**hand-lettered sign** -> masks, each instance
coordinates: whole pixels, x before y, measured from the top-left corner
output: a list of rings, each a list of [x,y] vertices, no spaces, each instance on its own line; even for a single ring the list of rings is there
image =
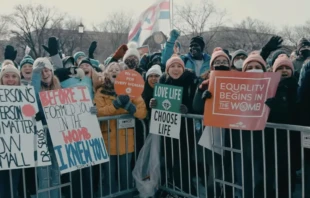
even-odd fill
[[[40,93],[40,97],[43,108],[56,155],[61,174],[83,168],[88,166],[107,162],[109,158],[101,133],[97,116],[90,113],[90,108],[93,107],[92,100],[90,99],[90,95],[86,87],[74,87],[70,88],[41,92]]]
[[[115,93],[116,91],[117,95],[123,95],[121,94],[127,95],[132,98],[133,98],[141,96],[144,89],[144,81],[141,75],[137,72],[133,70],[125,70],[118,74],[118,75],[114,83]]]

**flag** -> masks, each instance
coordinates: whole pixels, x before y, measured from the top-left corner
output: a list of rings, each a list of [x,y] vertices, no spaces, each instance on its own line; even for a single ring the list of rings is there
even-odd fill
[[[139,47],[143,45],[143,42],[155,32],[160,31],[167,35],[170,31],[170,0],[157,0],[154,4],[144,11],[140,16],[138,21],[132,28],[129,33],[128,37],[128,41],[136,41]]]

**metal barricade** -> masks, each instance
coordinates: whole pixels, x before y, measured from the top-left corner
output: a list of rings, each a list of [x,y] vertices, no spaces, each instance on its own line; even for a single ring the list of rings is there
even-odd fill
[[[134,164],[137,159],[138,153],[142,146],[147,134],[146,126],[143,120],[139,120],[129,115],[119,115],[115,116],[111,116],[98,118],[100,125],[104,122],[109,132],[106,133],[107,139],[106,148],[109,154],[111,150],[111,141],[115,142],[117,153],[114,155],[109,155],[110,161],[102,164],[96,165],[61,175],[59,173],[57,162],[52,162],[52,166],[0,171],[0,177],[7,178],[7,181],[0,182],[0,192],[6,198],[17,198],[21,197],[40,198],[77,198],[104,197],[104,198],[121,196],[126,197],[133,195],[136,190],[132,176],[132,171]],[[110,129],[114,124],[115,128],[116,139],[111,138]],[[134,147],[133,152],[128,153],[129,148],[127,144],[134,140]],[[122,145],[125,149],[123,155],[120,155],[119,149]],[[56,166],[58,174],[53,172]],[[134,126],[132,127],[133,122]]]
[[[310,140],[310,128],[308,127],[279,124],[267,123],[265,130],[261,131],[244,131],[211,127],[199,128],[199,126],[203,126],[203,115],[183,115],[181,129],[180,140],[173,140],[170,138],[163,137],[163,153],[162,178],[160,186],[161,190],[172,195],[178,195],[182,197],[201,197],[241,198],[270,197],[274,198],[291,197],[297,198],[302,197],[310,197],[310,193],[306,192],[310,189],[310,162],[309,155],[310,151],[304,145],[305,136],[308,134]],[[198,142],[203,132],[209,134],[211,145],[210,150],[199,145]],[[299,182],[296,173],[301,172],[301,181]],[[167,197],[164,192],[163,197]]]

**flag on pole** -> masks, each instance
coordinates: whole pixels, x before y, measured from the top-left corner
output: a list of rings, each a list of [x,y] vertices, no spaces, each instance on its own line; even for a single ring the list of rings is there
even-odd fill
[[[132,28],[129,33],[128,37],[128,41],[132,41],[137,42],[137,43],[139,47],[143,45],[143,42],[155,32],[160,31],[167,35],[170,31],[170,0],[156,0],[156,2],[142,13],[139,18],[137,22]]]

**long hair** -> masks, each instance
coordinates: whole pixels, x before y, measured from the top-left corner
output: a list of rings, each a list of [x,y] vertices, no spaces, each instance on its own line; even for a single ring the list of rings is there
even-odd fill
[[[48,86],[47,86],[42,83],[41,84],[41,91],[47,91],[61,89],[61,87],[60,83],[58,79],[55,75],[53,75],[51,84]]]
[[[114,87],[114,83],[112,83],[109,77],[109,76],[108,72],[110,67],[116,65],[120,68],[120,71],[123,71],[123,67],[118,63],[117,62],[113,62],[109,64],[105,70],[103,74],[103,84],[101,85],[102,89],[101,93],[109,95],[116,95],[115,92]]]

